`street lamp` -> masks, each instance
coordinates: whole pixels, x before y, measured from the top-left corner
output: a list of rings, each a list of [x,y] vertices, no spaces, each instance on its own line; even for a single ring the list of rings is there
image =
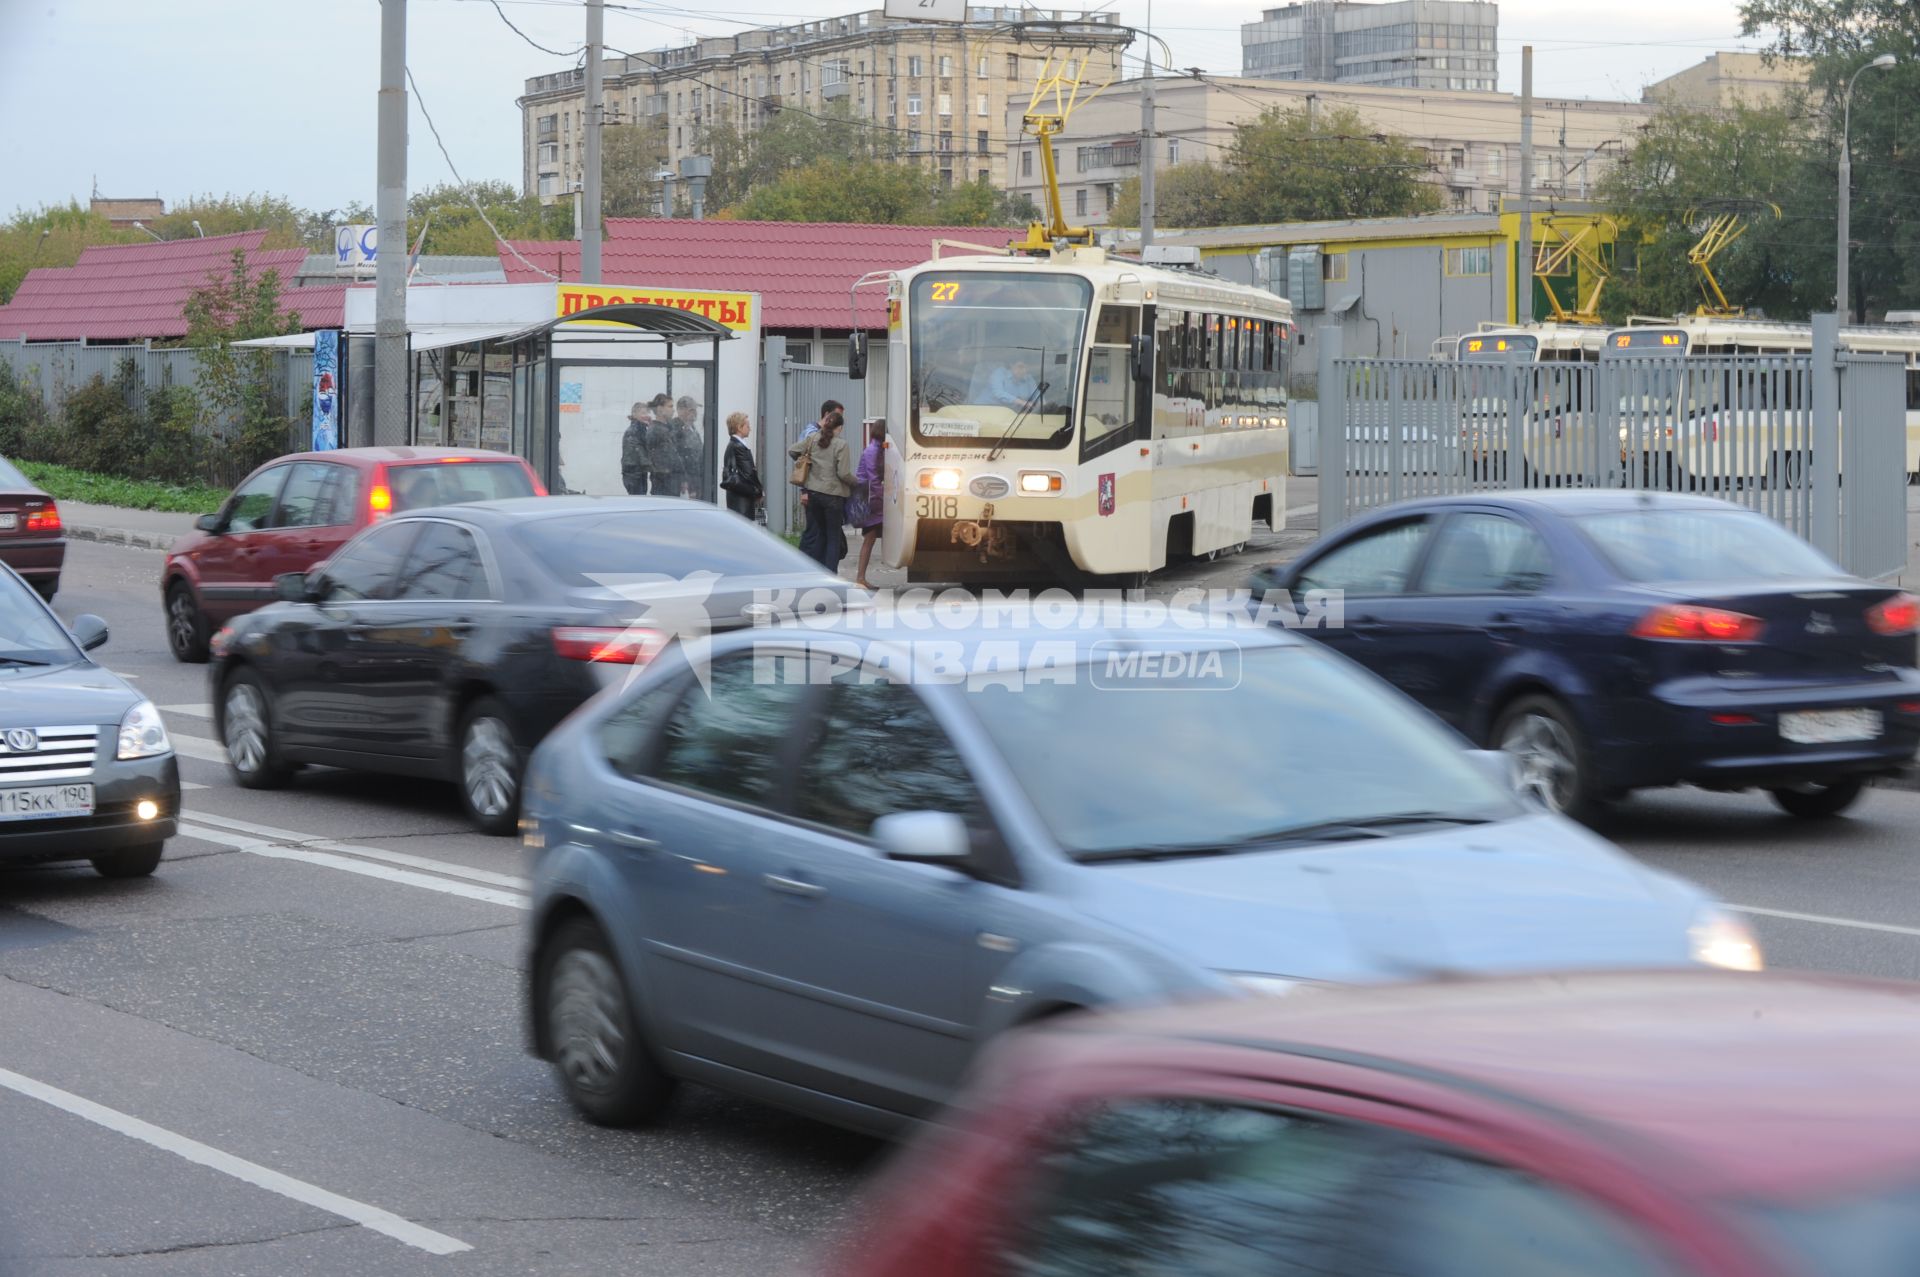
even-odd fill
[[[141,221],[136,220],[132,224],[133,228],[138,230],[157,241],[165,242],[164,238],[145,226]]]
[[[1894,54],[1884,53],[1858,68],[1849,79],[1843,98],[1843,136],[1839,162],[1836,310],[1839,323],[1847,322],[1848,312],[1851,162],[1850,157],[1850,111],[1854,85],[1861,73],[1868,69],[1893,67],[1898,61]]]

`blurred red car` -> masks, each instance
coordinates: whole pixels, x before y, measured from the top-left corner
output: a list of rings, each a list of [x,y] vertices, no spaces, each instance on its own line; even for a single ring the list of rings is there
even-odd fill
[[[1920,986],[1829,979],[1673,973],[1537,978],[1319,993],[1060,1022],[990,1056],[971,1101],[882,1178],[861,1230],[824,1271],[839,1277],[1305,1277],[1906,1277],[1920,1270]]]
[[[0,457],[0,561],[15,570],[49,602],[57,592],[66,549],[65,534],[56,502],[5,459]]]
[[[411,447],[368,447],[293,454],[263,465],[236,487],[219,513],[197,519],[196,531],[178,539],[167,557],[161,581],[170,649],[178,660],[197,663],[207,660],[209,637],[223,623],[274,600],[274,577],[319,566],[366,525],[402,510],[547,494],[528,462],[516,456],[497,452]]]

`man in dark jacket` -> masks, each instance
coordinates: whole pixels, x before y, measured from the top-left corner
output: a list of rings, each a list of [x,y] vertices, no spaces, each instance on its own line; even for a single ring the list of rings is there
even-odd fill
[[[653,468],[649,438],[648,405],[637,402],[632,405],[622,443],[621,466],[623,485],[629,495],[646,495],[649,491],[650,475]]]

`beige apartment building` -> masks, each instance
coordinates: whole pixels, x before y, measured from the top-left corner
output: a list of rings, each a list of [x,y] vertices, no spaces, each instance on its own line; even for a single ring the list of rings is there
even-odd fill
[[[1501,198],[1519,191],[1521,111],[1517,95],[1286,80],[1158,78],[1155,83],[1157,164],[1224,159],[1236,125],[1253,120],[1266,108],[1327,110],[1352,106],[1374,130],[1402,137],[1427,151],[1430,181],[1442,189],[1447,209],[1458,212],[1498,212]],[[1534,189],[1541,199],[1586,200],[1658,107],[1652,104],[1537,97],[1534,106]],[[1102,226],[1120,185],[1140,172],[1141,80],[1119,82],[1077,112],[1056,142],[1065,214],[1075,224]],[[1037,149],[1030,138],[1015,139],[1008,189],[1041,200],[1044,189]]]
[[[748,134],[779,109],[822,112],[841,101],[903,157],[919,158],[949,183],[985,179],[1004,188],[1009,174],[1010,138],[1016,138],[1046,50],[1038,33],[1021,38],[1010,24],[1043,20],[1075,23],[1073,40],[1096,50],[1095,70],[1115,73],[1127,38],[1113,13],[975,7],[964,24],[938,25],[887,18],[880,10],[699,40],[686,45],[607,59],[603,73],[607,124],[641,124],[658,130],[660,152],[675,173],[682,159],[701,154],[707,129],[725,123]],[[523,97],[523,189],[548,201],[564,198],[581,185],[584,154],[585,72],[578,69],[528,79]]]
[[[1805,59],[1769,58],[1762,54],[1745,52],[1715,52],[1695,66],[1651,84],[1642,92],[1645,102],[1723,109],[1740,104],[1752,107],[1777,105],[1790,94],[1806,89],[1811,66]]]

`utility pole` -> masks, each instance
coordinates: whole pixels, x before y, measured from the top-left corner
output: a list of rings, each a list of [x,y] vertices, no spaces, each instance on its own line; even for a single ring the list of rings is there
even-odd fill
[[[1533,134],[1532,47],[1528,45],[1522,49],[1520,192],[1520,221],[1516,289],[1516,321],[1524,325],[1532,321],[1533,252],[1532,194],[1534,161]]]
[[[1142,255],[1153,242],[1156,212],[1155,168],[1156,160],[1155,128],[1156,122],[1155,88],[1151,33],[1151,6],[1149,2],[1146,23],[1148,36],[1144,60],[1144,74],[1141,95],[1142,118],[1141,122],[1140,239]]]
[[[586,87],[583,190],[582,197],[584,222],[579,226],[581,245],[581,283],[596,284],[602,282],[602,179],[603,87],[602,62],[604,38],[604,0],[587,0],[585,61]]]
[[[1893,54],[1882,54],[1856,70],[1849,79],[1843,97],[1843,131],[1839,157],[1837,229],[1836,309],[1837,323],[1844,325],[1851,320],[1849,302],[1850,201],[1851,175],[1850,140],[1850,113],[1854,86],[1860,74],[1866,70],[1894,66],[1897,59]]]
[[[406,0],[381,0],[381,71],[378,103],[376,300],[373,445],[405,445],[408,441],[408,339],[406,315],[407,247],[407,175]]]

